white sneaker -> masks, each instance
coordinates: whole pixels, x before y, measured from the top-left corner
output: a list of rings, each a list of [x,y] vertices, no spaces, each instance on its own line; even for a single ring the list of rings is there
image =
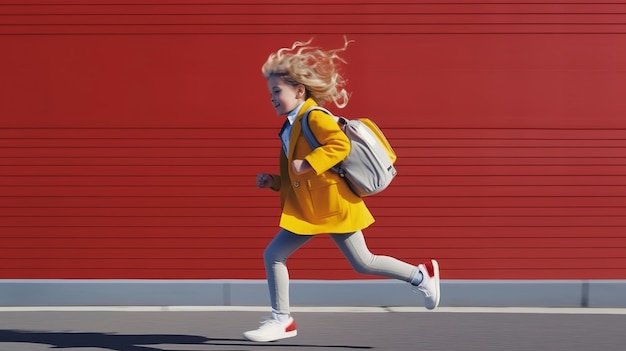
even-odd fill
[[[430,262],[418,265],[418,269],[422,274],[423,279],[420,284],[414,287],[414,289],[422,293],[425,298],[425,307],[430,310],[435,309],[439,305],[440,297],[440,283],[439,266],[437,260],[431,260]]]
[[[262,325],[257,329],[242,333],[245,339],[256,342],[268,342],[296,336],[297,334],[296,324],[293,318],[290,316],[286,322],[282,322],[272,317],[265,319],[261,322]]]

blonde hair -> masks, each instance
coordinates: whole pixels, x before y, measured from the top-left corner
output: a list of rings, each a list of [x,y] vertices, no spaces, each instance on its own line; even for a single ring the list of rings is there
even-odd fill
[[[305,42],[296,41],[290,48],[281,48],[277,52],[270,54],[267,60],[262,67],[263,76],[268,79],[272,76],[276,76],[293,86],[303,85],[306,90],[306,97],[311,98],[321,105],[331,101],[339,108],[345,107],[348,103],[349,95],[344,88],[346,81],[338,71],[338,61],[346,63],[338,54],[345,51],[350,42],[344,37],[345,42],[342,48],[325,51],[315,47],[310,46],[312,39]]]

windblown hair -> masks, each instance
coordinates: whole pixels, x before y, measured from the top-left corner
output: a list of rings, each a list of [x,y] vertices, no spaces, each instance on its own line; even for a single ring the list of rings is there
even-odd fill
[[[303,85],[306,90],[306,97],[311,98],[321,105],[331,101],[339,108],[345,107],[348,103],[349,95],[344,88],[346,82],[337,69],[340,62],[346,63],[338,54],[345,51],[350,41],[346,39],[342,48],[325,51],[315,47],[310,46],[312,39],[306,42],[297,41],[289,48],[281,48],[277,52],[270,54],[262,69],[263,76],[268,79],[272,76],[276,76],[293,86]]]

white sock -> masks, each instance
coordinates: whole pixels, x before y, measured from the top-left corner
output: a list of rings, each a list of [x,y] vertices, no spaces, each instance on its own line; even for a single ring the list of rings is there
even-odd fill
[[[415,286],[419,285],[423,280],[423,273],[418,269],[411,281],[411,284]]]
[[[289,318],[289,314],[276,312],[277,311],[273,311],[272,314],[274,319],[278,320],[279,322],[283,323],[287,322]]]

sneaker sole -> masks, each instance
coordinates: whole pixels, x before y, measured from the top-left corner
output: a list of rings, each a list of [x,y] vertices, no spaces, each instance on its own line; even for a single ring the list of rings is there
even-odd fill
[[[279,340],[297,336],[297,330],[292,330],[294,331],[285,332],[281,337],[275,338],[254,338],[249,337],[244,334],[244,338],[249,341],[258,342],[271,342]]]
[[[440,281],[439,266],[437,261],[433,259],[431,262],[433,266],[434,274],[434,278],[436,286],[436,299],[434,307],[428,309],[434,309],[439,306],[440,298]]]

